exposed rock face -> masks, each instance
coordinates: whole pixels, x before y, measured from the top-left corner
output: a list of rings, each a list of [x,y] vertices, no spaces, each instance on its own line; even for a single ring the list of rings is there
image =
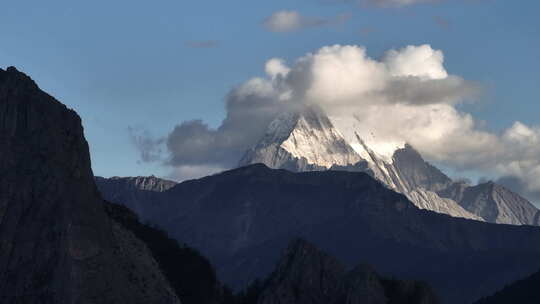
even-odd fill
[[[0,71],[0,300],[7,303],[179,303],[144,244],[111,220],[104,212],[102,201],[95,185],[90,165],[88,147],[78,115],[39,89],[31,79],[14,68]]]
[[[514,224],[519,225],[523,224],[534,225],[540,225],[540,211],[528,201],[519,195],[500,185],[491,182],[487,182],[476,186],[465,187],[447,195],[453,195],[455,200],[463,207],[469,211],[480,216],[487,221],[497,223]],[[441,194],[446,196],[446,193]]]
[[[108,201],[118,203],[127,206],[132,210],[141,216],[142,219],[147,220],[149,215],[145,214],[145,205],[151,204],[154,202],[156,193],[165,191],[177,184],[176,182],[163,179],[152,176],[147,177],[114,177],[110,178],[96,177],[95,181],[99,191],[105,195]]]
[[[108,178],[109,182],[106,185],[110,187],[115,186],[119,189],[113,191],[125,191],[128,189],[135,189],[139,190],[148,191],[162,192],[167,190],[171,188],[177,184],[177,182],[151,176],[125,177],[115,177]],[[95,178],[99,188],[100,181],[104,179],[103,177],[95,177]]]
[[[428,287],[421,283],[412,281],[383,280],[371,267],[364,265],[355,267],[352,271],[346,272],[345,267],[335,259],[304,240],[299,239],[292,242],[286,250],[277,267],[269,279],[258,301],[259,304],[373,304],[400,303],[415,303],[432,304],[439,302]]]
[[[383,274],[403,278],[413,278],[428,282],[445,303],[469,303],[478,298],[492,293],[507,283],[527,275],[540,265],[540,227],[497,225],[451,217],[419,209],[404,196],[389,189],[365,173],[330,171],[294,173],[284,170],[274,170],[259,164],[233,170],[200,179],[181,183],[164,192],[156,192],[152,202],[145,205],[144,213],[151,222],[164,228],[174,237],[198,249],[212,260],[221,278],[227,283],[239,288],[256,277],[262,278],[271,272],[278,259],[279,251],[285,248],[290,240],[299,236],[305,238],[351,267],[363,261],[372,265]]]
[[[361,160],[360,156],[356,153],[333,126],[321,109],[310,107],[296,113],[288,113],[279,117],[271,123],[265,135],[257,146],[247,152],[240,162],[240,166],[255,163],[263,163],[273,168],[282,168],[297,171],[315,170],[329,168],[333,165],[342,165],[355,164]]]
[[[412,190],[420,187],[427,190],[435,192],[445,189],[450,186],[453,182],[452,180],[438,169],[423,159],[418,151],[417,151],[410,145],[406,144],[404,148],[398,149],[394,152],[393,159],[393,163],[406,185],[405,188]]]
[[[456,217],[459,217],[477,220],[484,221],[484,219],[473,212],[468,211],[453,200],[448,198],[441,197],[436,193],[420,187],[405,193],[406,195],[418,208],[434,211],[439,213],[446,214]]]

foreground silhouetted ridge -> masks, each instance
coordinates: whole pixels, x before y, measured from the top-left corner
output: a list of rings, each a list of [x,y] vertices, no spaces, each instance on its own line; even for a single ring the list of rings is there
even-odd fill
[[[292,241],[284,252],[276,268],[265,283],[258,298],[259,304],[360,304],[414,304],[434,304],[439,303],[429,286],[422,282],[387,279],[380,277],[370,265],[359,265],[349,270],[333,257],[322,251],[312,244],[302,239],[297,239]]]
[[[417,208],[404,195],[394,192],[365,173],[330,171],[296,173],[255,164],[199,179],[180,183],[165,191],[143,191],[136,195],[141,219],[160,226],[176,239],[198,249],[210,259],[223,282],[240,289],[253,279],[266,277],[279,259],[279,254],[293,238],[302,237],[341,261],[348,267],[352,267],[361,261],[373,265],[382,275],[422,280],[429,283],[444,303],[468,303],[493,293],[509,283],[527,276],[540,267],[540,231],[539,227],[492,224],[452,217]],[[117,202],[130,206],[132,192],[127,191],[125,196],[107,192],[107,178],[97,183],[106,198],[115,197]]]
[[[509,303],[530,304],[535,304],[540,303],[540,295],[539,291],[540,287],[540,271],[528,277],[517,281],[507,286],[493,295],[482,299],[474,303],[477,304],[505,304]]]
[[[176,240],[172,239],[163,231],[158,228],[143,224],[139,220],[137,215],[124,206],[104,201],[106,213],[115,221],[131,232],[146,244],[171,286],[182,301],[183,304],[215,304],[223,302],[223,287],[216,278],[215,271],[209,261],[197,251],[187,246],[180,245]]]
[[[77,114],[44,92],[26,75],[11,67],[5,71],[0,68],[0,303],[180,303],[177,297],[145,244],[107,216],[91,170],[88,145],[84,137],[80,119]]]

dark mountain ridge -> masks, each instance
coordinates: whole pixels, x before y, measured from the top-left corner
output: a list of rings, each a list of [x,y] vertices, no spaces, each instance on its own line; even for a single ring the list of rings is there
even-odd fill
[[[0,68],[0,302],[8,303],[180,303],[145,244],[107,216],[91,170],[88,148],[79,116],[39,88],[29,77],[11,67],[5,71]]]
[[[348,271],[338,260],[322,251],[312,244],[302,239],[297,239],[292,241],[284,252],[274,271],[266,281],[258,299],[258,304],[271,304],[275,303],[290,304],[371,304],[434,304],[440,303],[429,287],[422,282],[387,279],[380,277],[370,265],[359,265]]]
[[[527,277],[507,285],[503,289],[488,297],[483,298],[474,304],[505,304],[509,303],[530,304],[535,304],[540,303],[540,294],[538,291],[540,287],[540,271]]]

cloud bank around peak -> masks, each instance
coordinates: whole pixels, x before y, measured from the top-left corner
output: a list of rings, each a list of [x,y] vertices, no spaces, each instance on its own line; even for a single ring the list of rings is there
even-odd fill
[[[321,48],[298,59],[289,66],[283,59],[275,58],[268,60],[264,66],[265,76],[250,79],[232,89],[226,97],[226,117],[218,128],[212,129],[200,120],[185,121],[179,124],[165,137],[158,139],[148,138],[143,134],[134,134],[133,138],[141,152],[141,159],[149,161],[164,159],[166,165],[176,168],[188,165],[192,172],[198,166],[206,168],[233,168],[247,149],[256,144],[263,135],[269,123],[280,113],[294,110],[305,105],[317,104],[333,115],[341,115],[345,113],[358,112],[358,118],[363,113],[373,112],[372,115],[382,115],[376,109],[407,107],[414,110],[422,105],[454,105],[477,93],[478,88],[473,84],[457,76],[449,75],[443,67],[444,57],[441,51],[433,50],[429,45],[409,46],[399,50],[390,50],[379,60],[369,58],[364,47],[335,45]],[[156,156],[157,151],[166,151],[165,155],[160,158]],[[161,150],[156,148],[152,144],[162,146]]]
[[[380,59],[371,58],[364,47],[351,45],[336,45],[324,47],[301,57],[290,64],[279,58],[269,59],[264,66],[265,76],[252,78],[232,89],[226,97],[226,117],[217,129],[210,128],[200,120],[179,123],[162,141],[139,138],[140,146],[149,152],[141,158],[155,159],[153,143],[165,146],[165,164],[174,168],[177,176],[183,178],[187,175],[181,168],[203,172],[234,167],[247,149],[255,145],[263,135],[268,125],[279,113],[293,111],[299,107],[314,104],[324,109],[331,117],[352,122],[360,136],[368,138],[375,147],[407,142],[417,148],[426,158],[456,169],[481,171],[490,176],[518,179],[521,187],[532,193],[540,190],[540,128],[516,122],[498,134],[483,129],[483,122],[476,120],[471,114],[458,110],[456,105],[473,100],[480,92],[480,87],[475,83],[449,73],[444,66],[444,53],[427,45],[411,46],[387,51]]]
[[[273,13],[263,21],[263,26],[268,30],[272,32],[291,32],[311,28],[337,25],[345,23],[350,18],[350,14],[343,14],[328,18],[305,16],[296,11],[290,10],[282,10]]]

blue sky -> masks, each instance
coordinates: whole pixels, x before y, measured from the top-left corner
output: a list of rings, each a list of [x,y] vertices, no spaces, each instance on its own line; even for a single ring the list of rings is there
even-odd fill
[[[331,3],[314,0],[261,1],[28,1],[21,0],[2,4],[0,23],[0,67],[15,66],[35,79],[43,89],[77,111],[82,117],[90,147],[95,174],[104,176],[167,175],[169,170],[158,163],[142,163],[128,133],[128,127],[144,129],[157,136],[166,135],[177,124],[185,120],[201,118],[211,126],[218,127],[225,114],[224,98],[231,88],[251,77],[263,74],[265,61],[274,56],[292,60],[326,45],[341,44],[364,45],[371,57],[378,58],[388,49],[427,43],[445,53],[445,68],[451,73],[481,84],[485,91],[478,103],[463,106],[495,132],[507,128],[516,120],[532,125],[540,125],[540,94],[538,89],[540,64],[540,20],[537,16],[540,6],[539,1],[444,1],[397,8],[381,8],[356,4],[350,2]],[[296,11],[306,16],[332,18],[340,14],[351,14],[346,23],[311,28],[288,33],[277,33],[266,30],[262,24],[264,19],[276,11],[285,9]],[[193,46],[208,43],[206,48]]]

